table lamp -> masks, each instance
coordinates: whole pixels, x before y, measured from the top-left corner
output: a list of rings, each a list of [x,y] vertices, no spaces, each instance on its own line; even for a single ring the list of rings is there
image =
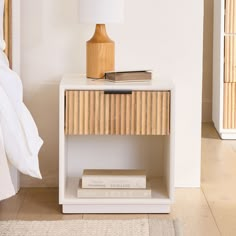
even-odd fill
[[[96,24],[95,32],[92,38],[87,42],[86,47],[86,74],[87,78],[94,78],[98,79],[103,78],[106,71],[113,71],[115,68],[115,43],[111,40],[107,34],[105,24],[108,23],[118,23],[123,21],[124,11],[124,0],[79,0],[79,19],[81,23],[92,23]]]

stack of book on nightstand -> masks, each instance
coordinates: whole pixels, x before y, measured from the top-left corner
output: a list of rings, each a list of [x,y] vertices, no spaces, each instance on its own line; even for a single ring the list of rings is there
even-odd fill
[[[79,182],[79,186],[77,192],[77,197],[80,198],[151,198],[151,188],[146,178],[146,174],[144,170],[111,170],[91,169],[87,169],[83,171],[82,179]]]
[[[152,71],[150,70],[138,70],[134,71],[117,71],[105,72],[105,80],[116,82],[143,82],[150,81],[152,78]]]

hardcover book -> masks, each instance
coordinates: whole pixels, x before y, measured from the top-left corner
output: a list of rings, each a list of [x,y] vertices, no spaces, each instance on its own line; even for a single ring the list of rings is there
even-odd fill
[[[151,187],[149,183],[147,183],[147,188],[145,189],[86,189],[82,188],[82,182],[80,179],[77,193],[77,197],[80,198],[151,198]]]
[[[122,71],[106,72],[105,75],[105,79],[108,80],[117,82],[122,81],[150,81],[152,78],[152,72],[147,70],[142,70],[138,71]]]
[[[136,188],[146,188],[146,175],[145,170],[127,170],[95,169],[87,169],[83,171],[82,180],[82,188]]]

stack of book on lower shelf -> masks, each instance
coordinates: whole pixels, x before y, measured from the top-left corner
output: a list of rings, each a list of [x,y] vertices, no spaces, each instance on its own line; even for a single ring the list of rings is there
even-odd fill
[[[147,181],[146,174],[144,170],[111,170],[105,169],[107,170],[97,169],[85,169],[83,173],[82,177],[79,182],[79,186],[77,192],[77,197],[80,198],[151,198],[151,186]]]
[[[105,72],[105,80],[116,82],[146,82],[151,80],[152,78],[152,71],[150,70],[138,70],[134,71],[115,71]]]

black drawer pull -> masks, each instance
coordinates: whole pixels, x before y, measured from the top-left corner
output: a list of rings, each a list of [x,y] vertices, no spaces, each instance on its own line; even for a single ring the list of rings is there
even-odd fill
[[[105,89],[104,94],[132,94],[132,91],[130,90],[106,90]]]

